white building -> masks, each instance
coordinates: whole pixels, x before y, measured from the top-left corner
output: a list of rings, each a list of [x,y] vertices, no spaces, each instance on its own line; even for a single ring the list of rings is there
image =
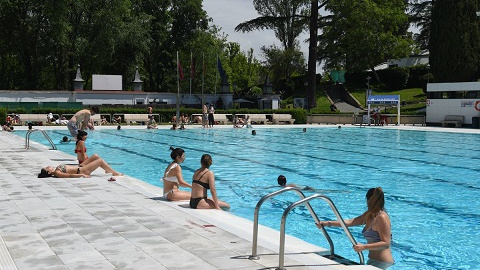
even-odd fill
[[[26,91],[4,90],[0,90],[0,102],[82,102],[85,106],[94,105],[112,104],[117,105],[130,105],[151,104],[153,103],[175,105],[176,101],[177,93],[154,92],[132,91],[111,91],[113,90],[101,91],[97,90],[93,91],[85,91],[81,90],[73,91]],[[205,94],[205,98],[206,102],[215,104],[220,98],[227,108],[231,108],[233,104],[233,94],[229,93],[222,93],[220,94]],[[202,94],[194,94],[180,93],[180,104],[191,105],[201,105],[202,101]]]
[[[471,125],[472,123],[472,117],[480,117],[480,82],[461,82],[459,83],[431,83],[427,84],[426,116],[426,120],[427,124],[435,124],[442,123],[446,115],[460,115],[464,117],[464,124]]]

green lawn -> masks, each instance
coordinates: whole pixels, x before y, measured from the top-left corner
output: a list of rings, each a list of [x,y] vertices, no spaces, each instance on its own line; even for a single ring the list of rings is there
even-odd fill
[[[401,106],[401,114],[419,114],[415,112],[426,107],[425,103],[426,97],[421,88],[413,88],[409,89],[404,89],[397,91],[385,91],[383,92],[374,88],[372,95],[400,95],[401,100],[404,105]],[[323,92],[321,93],[317,93],[317,108],[312,112],[317,113],[325,113],[330,112],[330,104],[327,98]],[[365,100],[366,90],[364,89],[356,89],[350,90],[347,86],[347,90],[361,103],[364,108],[366,108]],[[392,113],[396,113],[396,108],[387,109],[387,112]]]

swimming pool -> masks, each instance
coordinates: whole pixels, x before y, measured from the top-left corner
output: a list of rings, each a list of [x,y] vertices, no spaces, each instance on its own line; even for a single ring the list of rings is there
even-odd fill
[[[282,129],[257,129],[257,136],[252,136],[249,129],[196,129],[180,131],[162,130],[101,130],[90,132],[86,144],[89,155],[97,153],[111,163],[115,169],[155,185],[162,186],[159,180],[170,159],[169,146],[185,148],[187,159],[182,166],[185,179],[190,180],[195,169],[199,167],[200,156],[205,153],[211,154],[214,162],[211,169],[215,172],[219,197],[232,205],[231,213],[253,220],[253,208],[259,199],[266,194],[277,190],[276,179],[279,174],[285,175],[289,183],[312,187],[332,198],[344,218],[351,218],[366,210],[364,195],[369,187],[381,186],[386,194],[386,207],[391,217],[393,238],[392,249],[396,264],[392,269],[478,269],[480,264],[476,243],[480,237],[480,201],[479,158],[477,153],[480,148],[480,135],[433,132],[377,129],[352,127],[348,128],[311,128],[304,134],[300,128]],[[320,246],[329,247],[305,208],[296,208],[287,220],[287,233]],[[279,230],[281,214],[287,206],[298,199],[295,194],[285,194],[266,201],[260,214],[260,223]],[[341,229],[328,229],[334,242],[337,254],[358,261],[357,256]],[[333,215],[325,203],[316,200],[312,205],[320,219],[334,219]],[[48,131],[54,142],[58,142],[68,131]],[[73,154],[74,143],[56,145],[60,150]],[[359,242],[364,242],[361,233],[361,227],[354,227],[351,232]],[[41,134],[31,138],[48,145],[46,141],[41,141]],[[305,191],[306,196],[314,193]]]

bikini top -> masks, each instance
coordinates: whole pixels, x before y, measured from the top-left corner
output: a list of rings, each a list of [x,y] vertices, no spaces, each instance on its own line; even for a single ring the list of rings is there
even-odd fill
[[[377,215],[372,221],[368,230],[366,225],[362,231],[362,233],[364,237],[367,241],[367,243],[374,243],[382,241],[378,232],[372,229],[372,224],[374,220],[379,216]]]
[[[210,187],[209,183],[205,183],[200,181],[200,179],[210,170],[206,169],[208,170],[202,174],[198,180],[194,180],[191,182],[198,184],[204,188],[205,189],[210,189]]]
[[[62,164],[60,166],[59,164],[56,168],[56,170],[58,170],[64,173],[67,173],[66,166]]]
[[[82,150],[75,149],[74,152],[77,153],[82,153]],[[87,150],[85,146],[83,152],[84,153],[86,153]]]
[[[381,241],[379,233],[370,228],[370,229],[367,230],[366,227],[365,227],[362,232],[362,233],[364,237],[367,241],[367,243],[374,243],[379,242]]]
[[[178,183],[178,180],[176,176],[167,176],[170,172],[170,171],[178,166],[178,163],[174,163],[166,172],[164,175],[163,180],[164,180],[169,182]]]

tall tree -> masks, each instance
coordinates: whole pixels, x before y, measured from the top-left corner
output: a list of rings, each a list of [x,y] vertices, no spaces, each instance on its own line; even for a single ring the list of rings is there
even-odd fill
[[[465,0],[461,1],[449,0],[443,0],[434,2],[432,13],[432,19],[431,32],[429,44],[431,70],[436,82],[453,82],[472,81],[479,78],[480,50],[480,28],[479,19],[476,14],[479,9],[479,0]]]
[[[274,83],[278,83],[280,80],[285,79],[288,81],[293,75],[301,75],[305,74],[306,67],[305,63],[305,59],[302,52],[297,48],[287,49],[285,50],[274,45],[267,47],[265,46],[261,48],[266,60],[265,65],[270,72],[272,76],[271,78]]]
[[[290,49],[298,45],[298,36],[304,31],[306,10],[309,2],[308,0],[254,0],[253,2],[255,9],[259,14],[260,16],[254,19],[239,24],[235,29],[237,31],[247,32],[255,30],[262,30],[269,29],[273,30],[276,36],[282,44],[284,49]]]
[[[325,63],[325,67],[330,68],[335,68],[342,67],[352,71],[361,71],[367,69],[371,69],[378,80],[374,67],[390,59],[397,59],[407,56],[411,51],[412,40],[406,36],[408,28],[408,18],[405,12],[406,8],[404,0],[392,0],[388,1],[380,0],[340,0],[336,1],[332,1],[326,5],[326,9],[332,14],[331,18],[321,37],[322,53],[320,56]]]
[[[410,22],[419,29],[419,33],[414,36],[414,38],[418,46],[422,50],[428,49],[428,44],[430,35],[431,17],[432,7],[435,0],[410,0],[409,6],[410,8],[409,14],[410,16]]]

